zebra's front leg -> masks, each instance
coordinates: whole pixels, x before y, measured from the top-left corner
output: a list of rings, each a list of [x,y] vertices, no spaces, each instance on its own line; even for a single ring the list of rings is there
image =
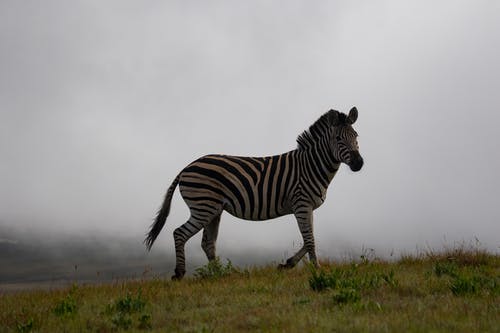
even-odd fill
[[[309,254],[309,258],[315,267],[319,267],[316,254],[315,248],[315,244],[313,232],[313,212],[312,208],[300,207],[302,208],[297,209],[294,215],[295,215],[304,243],[301,249],[293,256],[287,259],[286,263],[279,265],[280,269],[292,268],[301,260],[303,256],[307,253]]]

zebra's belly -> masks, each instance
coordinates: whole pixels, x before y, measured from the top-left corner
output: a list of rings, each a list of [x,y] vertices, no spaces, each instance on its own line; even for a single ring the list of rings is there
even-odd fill
[[[279,211],[275,211],[263,209],[259,209],[257,206],[253,212],[246,211],[244,214],[236,211],[229,205],[224,205],[223,208],[225,211],[234,216],[245,220],[252,221],[263,221],[272,219],[293,213],[285,209]]]

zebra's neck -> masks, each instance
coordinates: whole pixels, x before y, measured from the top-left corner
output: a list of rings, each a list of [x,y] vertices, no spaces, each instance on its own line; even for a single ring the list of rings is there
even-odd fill
[[[326,190],[339,168],[340,162],[336,161],[327,139],[326,139],[319,142],[308,150],[303,151],[304,159],[306,166],[303,171],[307,174],[308,178],[312,178],[316,184],[316,185],[322,192]]]

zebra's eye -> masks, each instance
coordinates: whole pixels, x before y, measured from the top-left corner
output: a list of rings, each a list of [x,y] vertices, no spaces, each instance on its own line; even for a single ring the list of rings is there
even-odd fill
[[[336,140],[339,141],[341,140],[341,137],[340,136],[336,136]]]

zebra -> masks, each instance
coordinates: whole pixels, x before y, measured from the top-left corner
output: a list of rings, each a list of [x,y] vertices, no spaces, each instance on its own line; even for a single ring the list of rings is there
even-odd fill
[[[347,164],[353,172],[360,171],[364,162],[360,154],[357,139],[358,135],[352,126],[358,118],[358,110],[354,106],[347,115],[335,110],[326,112],[298,137],[296,149],[279,155],[263,157],[247,157],[211,154],[204,156],[187,165],[176,177],[166,193],[163,203],[144,241],[148,251],[150,250],[165,223],[170,210],[171,199],[178,184],[182,196],[190,211],[190,216],[187,222],[174,230],[173,234],[175,243],[176,259],[175,274],[172,279],[182,279],[185,274],[185,243],[194,235],[203,229],[201,246],[209,261],[216,259],[216,246],[221,214],[225,211],[239,218],[256,221],[271,219],[294,213],[303,241],[303,247],[278,268],[293,268],[307,252],[313,266],[319,267],[315,246],[313,231],[313,211],[324,203],[327,189],[342,163]]]

